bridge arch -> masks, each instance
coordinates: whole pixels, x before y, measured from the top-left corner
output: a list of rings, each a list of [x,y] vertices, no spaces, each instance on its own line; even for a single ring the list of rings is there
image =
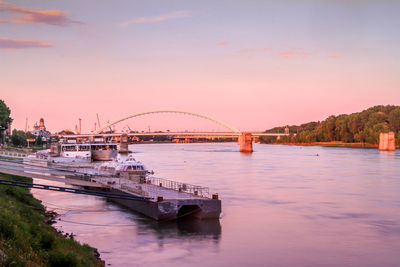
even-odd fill
[[[145,115],[161,113],[175,113],[188,115],[201,118],[206,119],[222,126],[228,129],[233,132],[237,133],[241,132],[236,128],[228,124],[210,117],[202,114],[185,111],[171,110],[157,110],[155,111],[151,111],[133,114],[127,116],[107,124],[101,128],[97,129],[95,133],[99,134],[100,133],[107,129],[111,126],[123,121],[129,119],[136,117],[145,116]]]

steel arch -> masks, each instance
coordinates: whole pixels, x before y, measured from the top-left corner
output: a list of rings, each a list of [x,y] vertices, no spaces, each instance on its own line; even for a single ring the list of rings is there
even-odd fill
[[[111,126],[125,120],[132,118],[146,115],[150,114],[161,113],[175,113],[184,114],[192,116],[198,117],[209,120],[226,128],[227,128],[233,132],[240,133],[240,132],[237,128],[233,127],[228,124],[210,117],[200,114],[191,112],[174,110],[156,110],[158,111],[141,112],[143,113],[132,114],[115,121],[109,123],[96,131],[95,133],[98,134],[109,128]]]

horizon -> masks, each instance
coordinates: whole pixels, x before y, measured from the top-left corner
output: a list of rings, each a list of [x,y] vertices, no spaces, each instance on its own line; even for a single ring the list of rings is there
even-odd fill
[[[87,1],[83,3],[43,1],[0,1],[0,26],[2,30],[0,42],[1,97],[10,108],[14,129],[24,129],[26,117],[30,128],[43,117],[49,131],[73,130],[81,117],[83,132],[88,133],[92,130],[98,113],[103,123],[131,114],[153,110],[182,110],[203,114],[225,122],[241,130],[263,131],[277,126],[296,125],[313,121],[321,121],[331,115],[356,113],[376,105],[400,105],[400,80],[396,71],[400,68],[399,53],[400,38],[397,33],[400,23],[397,13],[400,3],[389,1],[342,1],[268,1],[260,3],[234,2],[209,2],[179,1],[167,4],[161,1],[139,2],[127,2]],[[194,119],[187,127],[195,129],[200,122]]]

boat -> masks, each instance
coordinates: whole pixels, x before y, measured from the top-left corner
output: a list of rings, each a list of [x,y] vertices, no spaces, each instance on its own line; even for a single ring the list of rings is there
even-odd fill
[[[151,174],[154,174],[154,172],[147,169],[145,165],[138,161],[130,154],[126,155],[118,154],[117,158],[112,161],[106,162],[100,165],[96,168],[100,171],[104,171],[116,176],[117,177],[131,178],[134,177],[140,177],[144,178]]]
[[[68,143],[61,142],[57,144],[53,144],[50,149],[50,155],[54,157],[69,158],[73,158],[78,160],[91,161],[108,161],[113,159],[117,157],[118,151],[117,143],[77,143],[74,139],[74,142],[66,142]]]
[[[118,148],[116,143],[89,143],[88,145],[90,146],[91,156],[93,161],[108,161],[113,159],[117,157],[118,152]]]
[[[80,160],[87,161],[91,161],[92,155],[91,148],[89,144],[61,144],[60,157],[69,158],[74,158]]]

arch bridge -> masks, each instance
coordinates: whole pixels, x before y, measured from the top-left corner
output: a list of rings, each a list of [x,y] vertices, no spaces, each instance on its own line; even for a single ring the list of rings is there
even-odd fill
[[[253,140],[261,136],[279,136],[289,135],[289,133],[281,134],[283,133],[266,133],[260,132],[242,131],[226,123],[211,117],[202,114],[185,111],[173,110],[154,110],[156,111],[151,111],[132,114],[111,122],[98,129],[92,134],[69,135],[64,137],[68,138],[75,137],[83,138],[88,137],[101,136],[106,137],[121,136],[122,133],[106,133],[105,131],[112,128],[112,126],[129,119],[154,114],[167,113],[178,114],[182,114],[200,118],[210,121],[223,127],[229,131],[227,132],[158,132],[152,133],[151,132],[143,133],[132,132],[126,134],[132,137],[155,136],[171,136],[188,139],[193,138],[237,138],[239,143],[241,152],[253,152],[252,144]]]

